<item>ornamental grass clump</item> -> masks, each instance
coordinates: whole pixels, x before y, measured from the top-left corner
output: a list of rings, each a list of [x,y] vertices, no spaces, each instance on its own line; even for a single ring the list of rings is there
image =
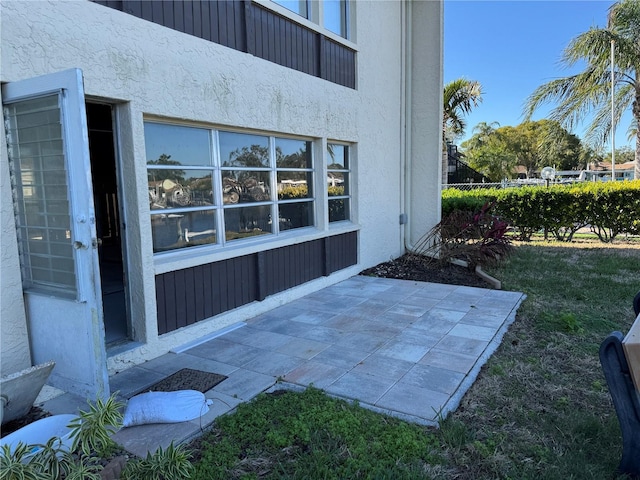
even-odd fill
[[[445,217],[440,222],[418,241],[411,254],[426,262],[461,260],[467,263],[471,267],[482,265],[492,265],[499,262],[511,253],[513,248],[511,240],[507,234],[510,225],[492,212],[496,202],[485,202],[479,211],[456,210]]]

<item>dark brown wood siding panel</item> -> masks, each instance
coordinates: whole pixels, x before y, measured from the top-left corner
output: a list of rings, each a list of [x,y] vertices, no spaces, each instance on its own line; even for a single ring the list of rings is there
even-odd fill
[[[323,272],[322,239],[271,250],[265,252],[264,269],[261,275],[266,286],[266,295],[272,295],[322,276]]]
[[[326,243],[325,247],[329,253],[327,255],[327,273],[329,274],[353,265],[357,264],[357,232],[351,232],[349,233],[325,238]]]
[[[157,275],[155,284],[158,313],[158,333],[164,334],[255,301],[260,301],[269,296],[347,267],[357,263],[357,232],[353,232],[268,250],[253,254]]]
[[[190,35],[205,39],[240,51],[249,53],[259,58],[351,88],[355,88],[355,51],[341,44],[328,39],[323,35],[248,0],[120,0],[91,0],[94,2]]]

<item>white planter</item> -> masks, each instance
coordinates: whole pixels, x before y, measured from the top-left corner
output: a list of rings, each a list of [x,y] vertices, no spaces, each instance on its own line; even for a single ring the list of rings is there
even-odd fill
[[[69,451],[73,443],[73,438],[71,435],[71,430],[68,426],[77,416],[70,414],[61,414],[41,419],[30,424],[0,439],[0,447],[7,445],[11,448],[11,453],[15,450],[19,443],[21,443],[32,446],[31,453],[26,458],[27,461],[41,449],[38,445],[45,445],[51,438],[56,437],[59,439],[55,447],[65,451]]]

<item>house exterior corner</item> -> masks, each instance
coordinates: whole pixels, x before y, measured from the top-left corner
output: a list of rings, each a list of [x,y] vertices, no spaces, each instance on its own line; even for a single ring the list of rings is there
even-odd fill
[[[2,368],[17,369],[26,362],[56,360],[51,385],[88,395],[106,394],[103,378],[354,275],[370,266],[399,255],[440,220],[442,82],[442,2],[340,2],[337,10],[322,2],[301,2],[306,8],[292,12],[279,3],[265,0],[225,2],[56,1],[26,2],[8,0],[1,3],[3,132],[2,179]],[[79,361],[97,374],[85,377],[74,364]],[[5,353],[4,331],[10,331],[12,348]]]

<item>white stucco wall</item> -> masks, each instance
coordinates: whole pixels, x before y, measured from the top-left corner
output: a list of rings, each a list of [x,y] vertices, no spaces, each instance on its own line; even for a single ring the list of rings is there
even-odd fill
[[[409,62],[410,66],[408,95],[410,106],[408,114],[410,125],[408,143],[410,151],[408,178],[407,182],[409,197],[408,203],[409,217],[407,241],[408,246],[414,245],[435,225],[440,221],[441,211],[441,189],[442,167],[441,163],[443,98],[443,42],[442,37],[443,14],[442,1],[419,1],[408,4],[411,11]]]
[[[5,138],[4,122],[0,122],[0,188],[0,356],[0,376],[8,375],[32,366],[23,299],[21,278],[16,240],[16,233],[10,181]]]
[[[144,345],[109,359],[111,371],[163,353],[171,348],[264,311],[352,275],[369,266],[404,253],[404,231],[398,219],[407,205],[401,186],[406,180],[401,157],[407,137],[401,116],[405,85],[401,46],[407,31],[403,26],[403,2],[393,1],[360,2],[356,5],[357,57],[357,90],[346,88],[89,2],[44,2],[2,1],[2,36],[1,81],[8,82],[71,68],[83,69],[86,95],[118,104],[119,143],[128,249],[134,335]],[[354,189],[355,218],[360,229],[359,265],[162,337],[157,338],[154,274],[257,251],[260,246],[240,245],[231,250],[199,254],[187,253],[153,259],[148,205],[143,122],[145,114],[185,120],[216,126],[251,129],[278,134],[296,134],[318,139],[354,142]],[[425,231],[437,221],[439,209],[438,187],[430,179],[439,179],[439,126],[433,134],[422,131],[439,122],[437,105],[441,105],[441,62],[441,52],[441,2],[416,2],[414,24],[429,24],[428,32],[414,32],[416,51],[414,85],[419,84],[411,98],[420,114],[413,122],[413,151],[421,166],[411,173],[412,182],[427,186],[409,202],[418,202],[420,208],[411,208],[412,225]],[[292,242],[284,238],[269,244],[273,248]],[[3,239],[11,235],[3,229]]]

